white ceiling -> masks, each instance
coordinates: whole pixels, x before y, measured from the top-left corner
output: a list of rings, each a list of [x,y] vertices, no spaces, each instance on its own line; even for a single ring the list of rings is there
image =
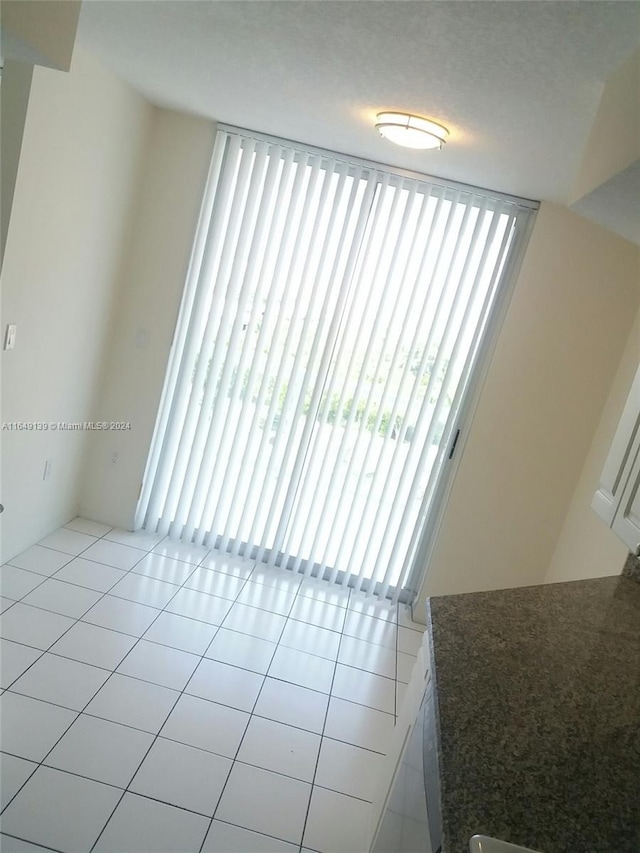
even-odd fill
[[[462,0],[169,0],[84,0],[77,40],[156,104],[374,160],[537,199],[567,202],[607,76],[637,47],[640,31],[640,3],[617,0],[506,1]],[[402,108],[436,119],[450,128],[451,139],[442,151],[414,152],[399,148],[379,137],[373,128],[375,112],[383,108]]]

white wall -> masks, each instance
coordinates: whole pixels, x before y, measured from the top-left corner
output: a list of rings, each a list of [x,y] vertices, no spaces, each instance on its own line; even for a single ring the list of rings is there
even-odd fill
[[[419,619],[425,596],[542,583],[551,559],[638,306],[638,251],[635,246],[562,207],[544,203],[541,208],[489,370],[416,609]],[[601,573],[616,569],[608,563]]]
[[[97,415],[101,420],[131,422],[131,430],[90,435],[81,500],[81,512],[86,517],[131,529],[162,389],[171,344],[215,136],[215,126],[210,122],[164,110],[155,109],[141,192],[132,229],[131,249],[127,257],[122,278],[122,293],[110,348],[110,355],[101,383],[101,394]],[[117,454],[117,462],[113,464],[113,454]]]
[[[87,55],[76,49],[70,74],[38,67],[34,70],[1,280],[3,323],[17,323],[16,350],[2,353],[2,421],[90,421],[96,418],[94,393],[101,374],[114,307],[123,246],[130,232],[130,214],[152,111],[147,102]],[[75,516],[78,506],[81,467],[88,433],[59,431],[15,432],[2,432],[3,559],[7,559]],[[45,460],[51,461],[51,476],[43,482]]]
[[[598,485],[603,466],[640,360],[640,312],[636,317],[592,443],[579,479],[552,558],[545,577],[546,583],[620,574],[629,550],[612,531],[591,509],[590,504]]]

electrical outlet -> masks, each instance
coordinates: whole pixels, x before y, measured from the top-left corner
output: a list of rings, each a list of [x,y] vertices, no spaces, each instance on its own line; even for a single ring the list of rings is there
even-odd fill
[[[119,460],[119,452],[115,450],[111,452],[110,458],[110,462],[111,466],[116,466]]]

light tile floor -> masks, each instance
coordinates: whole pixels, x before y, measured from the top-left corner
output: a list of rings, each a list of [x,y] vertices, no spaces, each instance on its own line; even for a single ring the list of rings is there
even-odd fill
[[[2,851],[111,851],[115,853],[365,853],[362,840],[379,768],[424,630],[399,609],[323,583],[145,533],[131,534],[78,518],[1,567],[1,735]]]

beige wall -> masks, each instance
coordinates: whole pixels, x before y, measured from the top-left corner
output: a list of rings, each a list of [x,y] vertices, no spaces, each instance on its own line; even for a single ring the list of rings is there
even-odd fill
[[[543,582],[638,306],[638,251],[635,246],[562,207],[544,203],[541,208],[487,376],[416,609],[419,618],[425,596],[524,585]],[[602,574],[615,569],[609,564],[602,567]]]
[[[33,73],[33,65],[13,60],[5,60],[2,72],[2,89],[0,101],[0,270],[4,254],[7,234],[19,162]]]
[[[77,49],[70,74],[38,67],[34,70],[2,274],[2,323],[17,323],[16,349],[2,353],[2,421],[88,421],[96,419],[95,394],[104,360],[116,296],[122,251],[129,234],[131,206],[152,111],[145,100],[88,56]],[[2,433],[3,559],[9,558],[73,517],[77,513],[82,462],[88,433],[51,431]],[[43,482],[45,461],[52,463],[50,477]]]
[[[640,158],[640,47],[607,79],[573,187],[572,202],[576,201],[627,168]]]
[[[171,344],[214,141],[215,126],[210,122],[159,109],[155,111],[142,187],[132,232],[131,248],[124,268],[121,298],[110,349],[110,356],[102,379],[98,416],[101,420],[131,422],[131,430],[90,435],[81,500],[82,515],[131,530],[162,389]]]
[[[636,317],[585,463],[576,488],[545,578],[546,583],[620,574],[629,549],[593,511],[589,505],[598,486],[600,475],[640,359],[640,312]]]
[[[1,8],[2,20],[2,31],[1,44],[2,56],[66,71],[71,67],[76,34],[81,7],[81,0],[2,0]]]

